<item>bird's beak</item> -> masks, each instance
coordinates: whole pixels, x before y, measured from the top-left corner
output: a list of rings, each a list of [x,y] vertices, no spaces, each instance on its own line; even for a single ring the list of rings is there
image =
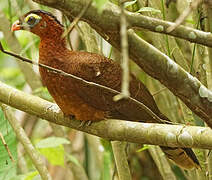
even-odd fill
[[[12,32],[17,31],[22,29],[22,26],[19,20],[15,21],[12,25],[11,30]]]

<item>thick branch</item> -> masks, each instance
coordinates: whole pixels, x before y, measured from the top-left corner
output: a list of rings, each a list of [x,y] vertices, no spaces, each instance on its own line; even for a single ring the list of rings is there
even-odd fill
[[[39,117],[47,120],[54,123],[72,128],[86,132],[104,138],[111,140],[124,141],[157,145],[176,147],[177,146],[184,147],[188,147],[203,148],[212,149],[212,131],[210,128],[190,126],[175,125],[171,125],[151,123],[144,123],[116,120],[104,120],[99,122],[93,123],[89,126],[80,127],[81,122],[73,119],[64,118],[63,114],[60,110],[57,105],[49,102],[40,98],[23,92],[15,89],[4,84],[0,82],[0,101],[13,107]]]
[[[147,29],[151,31],[170,35],[176,37],[184,39],[189,41],[207,46],[212,47],[212,33],[205,32],[181,25],[179,26],[171,32],[167,32],[167,28],[171,26],[175,25],[175,23],[166,21],[142,15],[138,13],[133,13],[126,10],[126,15],[129,23],[128,28]],[[90,7],[88,12],[84,14],[83,19],[91,24],[95,29],[99,30],[103,27],[105,28],[104,32],[108,31],[112,33],[112,32],[116,33],[119,28],[119,19],[121,13],[117,6],[112,3],[108,2],[103,10],[103,13],[98,15],[96,8],[94,6]],[[33,0],[33,1],[49,6],[59,9],[69,15],[69,16],[76,17],[86,4],[87,0],[70,0],[66,1],[60,0]],[[111,22],[112,19],[112,24]]]
[[[128,33],[130,57],[148,74],[158,80],[173,92],[177,96],[194,112],[198,115],[212,128],[212,92],[207,89],[195,78],[185,71],[167,56],[162,53],[154,47],[144,41],[131,30],[129,30]],[[98,16],[97,9],[91,5],[82,18],[84,20],[89,23],[92,27],[116,48],[120,49],[119,23],[120,19],[120,9],[113,4],[109,3],[105,7],[102,14]],[[128,12],[128,20],[132,27],[143,27],[153,31],[165,32],[166,30],[172,23],[159,20]],[[71,0],[67,1],[45,0],[33,0],[35,1],[59,9],[72,18],[77,16],[85,4],[86,0]],[[179,26],[169,34],[186,39],[190,41],[203,44],[203,42],[211,43],[210,46],[212,46],[212,36],[210,33],[206,33],[183,26]]]

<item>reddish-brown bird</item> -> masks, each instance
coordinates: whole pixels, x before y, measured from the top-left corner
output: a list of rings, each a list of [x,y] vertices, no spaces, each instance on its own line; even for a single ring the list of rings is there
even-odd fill
[[[63,25],[50,13],[40,10],[35,10],[29,12],[13,24],[12,29],[13,31],[20,30],[28,30],[39,36],[41,40],[39,48],[39,62],[41,63],[85,79],[85,80],[97,83],[119,91],[121,86],[121,77],[122,71],[120,65],[112,60],[97,54],[86,52],[70,51],[66,46],[66,40],[61,38],[64,31]],[[72,78],[63,76],[52,72],[44,68],[40,67],[39,69],[43,83],[48,89],[54,99],[65,115],[74,115],[78,120],[85,121],[96,121],[104,119],[108,117],[127,120],[149,122],[155,122],[155,119],[144,110],[140,108],[137,104],[127,100],[123,100],[116,102],[113,101],[114,94],[107,91],[101,88],[87,85]],[[131,75],[130,86],[130,93],[133,98],[143,103],[148,107],[158,116],[162,119],[169,120],[159,110],[152,96],[143,83]],[[189,169],[194,167],[199,168],[199,163],[195,155],[191,149],[187,148],[177,148],[161,147],[167,156],[180,166]]]

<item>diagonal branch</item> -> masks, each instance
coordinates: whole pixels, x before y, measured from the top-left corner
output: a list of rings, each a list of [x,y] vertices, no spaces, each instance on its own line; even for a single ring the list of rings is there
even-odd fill
[[[175,24],[174,24],[167,29],[167,32],[170,32],[177,28],[179,25],[183,23],[183,22],[189,15],[192,11],[193,10],[197,8],[200,3],[202,3],[202,0],[198,0],[190,2],[189,6],[184,10],[180,16],[176,19]]]
[[[15,163],[15,161],[9,148],[4,138],[4,137],[0,131],[0,139],[6,150],[9,156],[10,160],[14,163]]]
[[[126,141],[136,143],[140,143],[158,145],[174,147],[190,147],[199,148],[212,149],[212,130],[207,127],[188,126],[182,125],[172,125],[151,123],[129,122],[131,121],[114,120],[110,119],[92,123],[90,126],[80,127],[81,122],[76,120],[65,117],[56,104],[47,101],[40,98],[23,92],[15,89],[0,82],[0,102],[7,104],[13,107],[28,113],[39,117],[47,120],[54,123],[65,126],[104,138],[111,140]]]
[[[80,19],[87,10],[91,4],[92,2],[92,0],[90,0],[86,6],[84,7],[80,13],[73,21],[66,31],[62,34],[62,38],[63,38],[69,34],[77,24],[78,23]]]

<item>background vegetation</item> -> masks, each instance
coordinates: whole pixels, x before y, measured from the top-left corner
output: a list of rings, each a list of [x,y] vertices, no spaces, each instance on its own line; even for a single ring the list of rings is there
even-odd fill
[[[20,139],[17,141],[18,134],[6,119],[16,119],[21,125],[37,151],[41,154],[49,173],[54,180],[70,180],[68,179],[81,180],[87,179],[94,180],[103,180],[118,179],[117,170],[114,158],[115,151],[111,150],[118,144],[111,145],[110,141],[85,133],[53,124],[34,116],[2,104],[1,103],[2,110],[0,113],[0,132],[2,143],[0,143],[0,180],[15,179],[24,179],[28,180],[41,178],[35,167],[37,167]],[[202,169],[187,171],[180,168],[175,165],[165,157],[159,147],[145,144],[126,143],[121,145],[126,152],[131,174],[133,180],[174,179],[211,179],[211,155],[208,150],[195,149],[195,152],[201,164]],[[139,28],[136,32],[142,39],[151,44],[172,59],[185,70],[195,77],[209,89],[212,89],[211,72],[211,65],[209,59],[211,55],[211,50],[209,47],[194,43],[168,35],[152,32],[146,29]],[[36,61],[38,60],[38,48],[39,38],[30,33],[21,31],[12,34],[10,30],[11,24],[21,16],[32,9],[43,9],[52,12],[67,28],[70,24],[66,15],[57,10],[34,2],[30,0],[10,0],[6,1],[0,1],[0,40],[5,49],[12,51]],[[167,88],[158,81],[148,75],[132,61],[130,61],[130,71],[138,77],[148,88],[153,95],[161,111],[166,115],[175,123],[179,123],[189,125],[205,126],[204,122],[196,115],[177,97]],[[40,97],[46,100],[53,102],[53,101],[46,88],[42,86],[37,68],[17,60],[0,52],[0,78],[2,82],[23,91]],[[133,0],[125,3],[125,10],[166,21],[174,21],[191,5],[189,0]],[[84,50],[99,53],[118,61],[120,61],[120,55],[119,51],[106,42],[102,37],[85,22],[80,21],[68,37],[69,47],[75,50]],[[189,15],[181,24],[203,31],[210,31],[210,22],[211,14],[210,3],[199,3],[198,7],[192,7]],[[96,16],[101,16],[102,11],[109,0],[93,0],[93,6],[96,6],[99,12]],[[120,4],[115,0],[110,1],[118,6]],[[162,71],[159,69],[154,69],[154,71]],[[5,145],[8,145],[8,151]],[[6,144],[2,141],[5,140]]]

